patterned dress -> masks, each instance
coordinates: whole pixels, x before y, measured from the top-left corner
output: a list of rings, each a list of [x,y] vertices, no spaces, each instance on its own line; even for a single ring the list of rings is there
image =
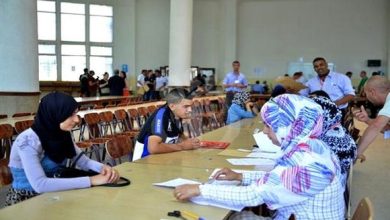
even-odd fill
[[[295,95],[285,94],[272,99],[263,106],[261,112],[264,123],[274,131],[281,145],[283,156],[277,160],[277,165],[270,171],[265,173],[244,173],[241,186],[226,186],[205,184],[200,186],[201,197],[233,205],[257,206],[265,203],[271,210],[277,210],[273,218],[278,220],[288,219],[291,214],[295,215],[296,219],[304,220],[309,219],[335,220],[344,218],[344,209],[343,188],[340,182],[340,168],[338,159],[326,144],[319,139],[322,131],[323,111],[321,107],[313,101],[307,98]]]

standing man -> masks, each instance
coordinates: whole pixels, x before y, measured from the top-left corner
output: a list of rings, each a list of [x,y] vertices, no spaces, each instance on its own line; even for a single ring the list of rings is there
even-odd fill
[[[122,96],[123,94],[123,89],[126,87],[125,80],[119,76],[119,71],[117,68],[114,72],[114,75],[110,77],[108,83],[110,90],[110,95],[113,96]]]
[[[308,88],[302,92],[305,96],[315,91],[321,90],[325,91],[329,95],[331,100],[335,103],[342,112],[344,117],[346,113],[349,102],[354,98],[355,94],[351,81],[346,75],[328,70],[328,65],[325,59],[321,57],[318,57],[313,60],[313,65],[314,69],[317,73],[317,76],[312,78],[305,84]]]
[[[88,82],[88,75],[89,71],[88,68],[84,68],[84,73],[79,76],[80,84],[80,96],[83,97],[89,97]]]
[[[223,81],[223,87],[225,88],[226,94],[226,101],[227,109],[231,106],[233,97],[235,93],[243,91],[248,85],[248,83],[243,73],[240,72],[240,62],[236,60],[232,64],[233,70],[234,71],[227,73]]]
[[[354,112],[355,117],[360,121],[365,122],[368,126],[362,136],[359,140],[358,145],[358,157],[362,162],[366,159],[363,153],[367,148],[374,140],[377,135],[381,132],[383,132],[386,139],[390,138],[390,124],[389,126],[390,118],[390,81],[382,76],[374,76],[367,80],[364,90],[366,94],[367,99],[372,103],[377,106],[384,105],[382,109],[379,111],[378,116],[374,119],[370,119],[367,114],[367,113],[362,105],[361,110]]]
[[[368,79],[366,71],[362,70],[360,73],[361,80],[360,80],[357,90],[357,94],[360,96],[364,95],[363,94],[363,90],[364,92],[363,88],[365,84]]]
[[[133,161],[147,156],[151,154],[156,154],[167,153],[186,150],[192,150],[200,147],[200,143],[199,139],[193,138],[188,138],[183,134],[183,130],[181,122],[182,119],[187,119],[191,117],[191,109],[192,101],[187,91],[182,89],[174,89],[169,92],[166,98],[167,104],[161,107],[150,116],[142,128],[136,142],[133,155]]]

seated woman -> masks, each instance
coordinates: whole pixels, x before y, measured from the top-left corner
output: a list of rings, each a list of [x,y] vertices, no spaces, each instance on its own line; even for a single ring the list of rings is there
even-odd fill
[[[9,191],[6,197],[6,205],[12,205],[37,195],[41,193],[57,191],[84,188],[103,184],[116,182],[119,178],[118,172],[112,168],[92,160],[83,155],[77,162],[77,166],[84,170],[92,170],[101,173],[93,177],[67,178],[53,178],[53,176],[59,166],[69,159],[75,158],[81,151],[75,144],[72,139],[70,131],[79,121],[77,114],[78,109],[78,105],[74,98],[68,95],[57,92],[53,92],[41,99],[36,117],[31,128],[26,130],[18,136],[13,144],[11,152],[9,165],[13,178],[12,186]]]
[[[261,110],[261,115],[265,124],[263,132],[271,139],[273,143],[281,147],[283,154],[271,171],[265,172],[237,173],[229,169],[225,168],[216,173],[215,178],[223,180],[236,180],[241,181],[241,186],[203,184],[205,185],[186,185],[178,186],[174,191],[174,196],[179,200],[185,200],[198,196],[232,205],[255,206],[266,204],[270,210],[276,210],[273,219],[284,220],[289,218],[292,213],[298,219],[306,219],[339,220],[344,219],[344,210],[343,189],[340,182],[340,167],[337,159],[326,144],[319,139],[322,129],[323,111],[320,106],[308,98],[290,94],[284,94],[268,101]],[[247,212],[235,213],[236,220],[243,215],[247,216],[241,219],[248,219],[248,215],[252,215],[250,219],[266,219]]]
[[[244,118],[252,118],[256,116],[256,108],[252,108],[255,106],[254,105],[250,100],[250,93],[244,91],[234,94],[234,97],[232,101],[232,104],[228,110],[228,114],[226,124],[230,124],[234,122],[238,121]],[[253,110],[254,112],[251,111]]]
[[[322,107],[324,111],[323,119],[324,118],[322,133],[319,138],[327,144],[330,148],[337,156],[340,162],[342,178],[342,184],[345,185],[350,166],[357,157],[357,150],[356,143],[346,130],[341,124],[342,113],[335,103],[325,96],[319,95],[311,98]]]

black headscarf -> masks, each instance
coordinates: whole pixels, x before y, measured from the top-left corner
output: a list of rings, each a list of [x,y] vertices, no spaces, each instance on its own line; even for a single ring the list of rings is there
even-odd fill
[[[39,138],[45,153],[50,159],[57,163],[62,163],[65,158],[73,158],[76,154],[73,141],[69,131],[64,131],[60,129],[60,124],[73,114],[78,107],[78,104],[73,97],[59,92],[54,92],[42,97],[32,128],[38,136]]]

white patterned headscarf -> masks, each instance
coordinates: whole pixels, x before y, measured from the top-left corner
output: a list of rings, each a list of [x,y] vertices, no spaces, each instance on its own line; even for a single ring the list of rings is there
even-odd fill
[[[239,92],[235,94],[234,95],[234,99],[233,97],[232,103],[236,104],[242,107],[243,108],[245,108],[245,102],[250,98],[250,94],[248,92],[244,91],[240,92]]]

